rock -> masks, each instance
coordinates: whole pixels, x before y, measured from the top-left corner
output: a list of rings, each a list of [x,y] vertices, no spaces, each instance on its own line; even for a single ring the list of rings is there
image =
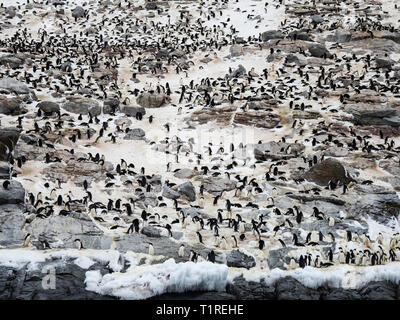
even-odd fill
[[[327,49],[324,45],[318,44],[310,44],[308,47],[309,53],[310,51],[311,56],[315,57],[322,58],[325,56],[328,58],[331,58],[332,56],[332,55]]]
[[[3,96],[0,96],[0,113],[7,115],[11,115],[14,116],[23,114],[27,112],[27,111],[23,106],[23,100],[17,97],[18,98],[7,98]]]
[[[31,235],[31,242],[40,249],[42,246],[38,239],[46,239],[52,248],[76,248],[75,239],[79,238],[82,242],[84,247],[88,249],[99,249],[106,250],[111,248],[112,239],[104,234],[91,220],[74,218],[70,216],[63,216],[57,215],[43,219],[37,218],[27,226],[27,230]]]
[[[25,207],[21,204],[2,204],[0,207],[0,244],[1,246],[9,248],[13,246],[21,246],[25,238],[25,234],[22,229],[25,223],[25,215],[24,217]]]
[[[14,69],[19,67],[23,65],[25,63],[25,59],[23,57],[14,55],[15,54],[12,54],[8,55],[0,56],[0,65],[8,65],[12,68]]]
[[[362,299],[371,300],[397,300],[397,286],[389,281],[374,281],[369,283],[365,286],[359,290],[360,296],[361,294]]]
[[[241,76],[246,74],[247,72],[243,65],[240,64],[236,70],[234,70],[229,74],[225,76],[225,77],[229,79],[236,78],[237,78]]]
[[[42,101],[36,106],[40,109],[47,115],[52,115],[50,114],[56,113],[60,111],[60,106],[56,103],[48,101]]]
[[[204,190],[213,195],[220,195],[222,191],[229,191],[235,189],[236,185],[237,184],[233,181],[226,178],[210,177],[205,177],[202,179],[202,183],[204,186]]]
[[[274,285],[267,286],[263,278],[258,282],[246,281],[242,275],[233,279],[232,283],[228,283],[227,288],[227,293],[232,294],[239,300],[275,300],[276,298],[275,289]]]
[[[145,4],[145,8],[148,10],[157,10],[158,8],[157,4],[154,2],[148,2]]]
[[[308,171],[302,177],[317,184],[323,186],[327,186],[330,180],[335,181],[348,182],[349,178],[346,176],[346,172],[344,167],[339,161],[332,158],[328,158],[319,163],[315,165]]]
[[[378,104],[369,104],[365,103],[349,104],[344,105],[344,111],[353,115],[353,118],[350,120],[357,124],[366,125],[389,125],[391,117],[392,119],[392,124],[396,125],[396,117],[395,119],[396,112],[396,108],[385,104],[381,102]]]
[[[129,130],[126,134],[124,138],[124,140],[143,140],[145,137],[145,133],[143,129],[139,128],[135,128],[133,129],[129,129]]]
[[[118,109],[120,104],[118,99],[112,98],[108,98],[110,99],[106,99],[103,103],[103,113],[106,114],[110,114],[115,113]]]
[[[284,34],[281,31],[277,30],[270,30],[263,32],[261,35],[262,41],[266,42],[266,41],[274,39],[282,39],[284,38]]]
[[[285,277],[277,280],[275,284],[277,297],[278,300],[320,300],[320,294],[317,290],[308,288],[301,283],[297,280],[291,277]]]
[[[78,6],[74,8],[72,12],[72,17],[75,18],[80,18],[85,16],[85,10],[80,6]]]
[[[141,233],[149,237],[156,238],[162,237],[161,236],[161,231],[158,229],[154,227],[150,226],[146,226],[142,228]]]
[[[20,182],[14,180],[10,180],[10,183],[7,189],[4,189],[2,185],[3,185],[4,180],[0,180],[0,205],[5,204],[17,204],[24,203],[25,199],[25,190]]]
[[[243,47],[238,44],[235,44],[230,47],[230,53],[231,57],[235,57],[243,55]]]
[[[64,109],[69,112],[71,112],[77,114],[88,115],[89,113],[93,116],[97,116],[101,114],[101,108],[99,104],[95,100],[87,98],[76,96],[78,97],[70,97],[68,98],[69,102],[67,102],[63,105],[63,109]]]
[[[270,270],[277,268],[284,270],[286,270],[283,263],[284,262],[289,265],[290,259],[288,257],[288,252],[289,252],[294,249],[289,247],[285,247],[279,249],[273,250],[269,250],[268,259],[268,265]],[[289,260],[289,261],[285,261],[285,260]]]
[[[212,217],[209,214],[205,213],[200,209],[195,207],[186,207],[188,208],[183,208],[182,211],[185,216],[189,216],[192,218],[196,216],[198,216],[204,219],[208,219]]]
[[[10,91],[15,92],[18,94],[26,94],[30,93],[30,89],[23,83],[15,80],[11,78],[2,78],[4,79],[0,79],[0,88],[6,89]]]
[[[163,187],[163,191],[162,196],[169,199],[177,199],[182,195],[179,192],[175,191],[170,188],[165,184]]]
[[[299,66],[305,66],[307,63],[305,59],[302,59],[297,56],[298,55],[292,54],[288,54],[285,60],[285,64],[295,64]]]
[[[349,32],[345,30],[336,30],[335,33],[326,37],[326,41],[340,43],[348,42],[352,40],[352,34]]]
[[[20,135],[20,129],[12,127],[7,127],[9,128],[0,128],[0,144],[4,144],[10,150],[7,150],[11,153],[14,149],[19,139]],[[1,157],[1,152],[0,154],[0,159]]]
[[[146,113],[145,108],[143,107],[128,106],[124,106],[121,111],[123,113],[129,116],[135,117],[137,113],[141,113],[143,117]]]
[[[196,200],[196,193],[193,184],[189,181],[178,186],[178,191],[184,199],[190,202],[192,202]]]
[[[10,179],[11,169],[11,167],[8,161],[0,161],[0,179]],[[0,143],[0,158],[2,158],[1,153],[2,148]]]
[[[297,30],[289,33],[289,37],[293,39],[301,40],[306,41],[312,41],[312,39],[309,34],[305,31],[299,30],[298,32]]]
[[[163,94],[152,93],[148,92],[144,92],[138,96],[136,100],[139,105],[145,108],[158,108],[162,106],[170,101],[170,99],[167,95]]]
[[[324,20],[322,16],[318,15],[311,15],[310,18],[313,23],[322,23]]]
[[[303,144],[295,143],[289,143],[277,142],[273,141],[268,143],[260,144],[254,144],[254,155],[257,160],[262,160],[264,161],[268,159],[278,160],[283,159],[288,159],[298,157],[302,152],[305,148]]]
[[[348,211],[351,215],[351,217],[357,218],[361,216],[367,217],[367,214],[375,220],[381,223],[386,224],[393,218],[391,217],[399,218],[400,210],[400,200],[398,196],[395,192],[388,192],[386,193],[367,193],[363,195],[357,196],[352,196],[352,203],[348,207]]]
[[[250,256],[249,256],[238,250],[232,250],[227,256],[227,267],[245,268],[249,269],[256,266],[256,263],[254,257]]]
[[[391,69],[392,67],[395,63],[395,61],[388,59],[376,58],[375,63],[376,63],[376,67],[379,68]]]
[[[270,129],[275,128],[280,122],[280,116],[273,114],[267,114],[263,111],[248,111],[244,112],[237,112],[234,116],[233,123],[254,127]]]
[[[200,174],[198,171],[186,168],[185,168],[177,170],[174,174],[174,177],[176,177],[180,179],[190,179],[195,176]]]

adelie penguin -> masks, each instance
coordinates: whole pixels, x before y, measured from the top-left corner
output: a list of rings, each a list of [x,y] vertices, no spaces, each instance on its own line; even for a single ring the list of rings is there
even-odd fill
[[[178,256],[182,258],[184,257],[185,248],[184,244],[181,244],[178,250]]]
[[[79,239],[75,239],[74,242],[76,243],[78,250],[84,249],[83,244],[82,246],[82,241]]]

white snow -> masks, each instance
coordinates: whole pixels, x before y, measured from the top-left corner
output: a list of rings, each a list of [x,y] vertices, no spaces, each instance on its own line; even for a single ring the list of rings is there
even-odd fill
[[[191,290],[208,291],[224,291],[226,285],[228,270],[228,266],[204,262],[197,263],[189,262],[176,264],[174,259],[170,259],[161,264],[131,267],[126,273],[115,272],[101,276],[99,271],[90,271],[86,272],[86,289],[104,295],[110,295],[126,299],[146,299],[150,297],[168,292],[183,292]]]

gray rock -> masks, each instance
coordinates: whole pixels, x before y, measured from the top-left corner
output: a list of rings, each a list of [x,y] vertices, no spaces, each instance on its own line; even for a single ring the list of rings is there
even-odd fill
[[[64,109],[69,112],[71,112],[77,114],[88,115],[89,113],[93,116],[97,116],[101,114],[101,108],[97,101],[91,99],[80,97],[76,97],[69,99],[72,101],[67,102],[63,105],[63,109]]]
[[[40,109],[47,115],[52,115],[50,114],[56,113],[60,111],[60,106],[56,103],[48,101],[42,101],[36,106]]]
[[[310,18],[313,23],[321,23],[325,20],[324,19],[322,16],[318,15],[311,15]]]
[[[290,277],[284,277],[286,278],[281,278],[275,283],[277,298],[279,300],[319,300],[321,295],[317,290],[308,288],[295,279]]]
[[[170,188],[165,184],[163,187],[163,191],[162,196],[169,199],[177,199],[181,196],[179,192],[175,191],[174,190]]]
[[[126,134],[124,138],[124,140],[143,140],[145,137],[145,133],[143,129],[139,128],[135,128],[133,129],[129,129],[129,130]]]
[[[270,30],[263,32],[261,35],[262,41],[266,42],[266,41],[274,39],[282,39],[284,38],[284,34],[281,31],[277,30]]]
[[[8,65],[12,68],[17,68],[21,66],[25,63],[25,59],[23,57],[17,56],[13,54],[8,55],[0,56],[0,65]]]
[[[170,101],[170,99],[167,95],[163,94],[152,93],[148,92],[144,92],[139,95],[136,100],[139,105],[145,108],[158,108],[162,106]]]
[[[238,300],[276,300],[275,285],[267,286],[262,278],[260,282],[247,281],[241,276],[234,278],[233,282],[227,285],[227,293],[234,295]]]
[[[25,190],[20,182],[14,180],[10,180],[10,183],[7,189],[4,189],[2,185],[4,181],[5,180],[1,180],[0,183],[0,205],[5,204],[23,204],[25,200]]]
[[[302,176],[309,181],[315,182],[317,184],[323,186],[327,186],[330,180],[334,181],[338,180],[344,182],[348,182],[349,178],[346,175],[345,169],[341,163],[337,160],[332,158],[328,158],[319,163],[315,165]]]
[[[196,175],[199,175],[199,173],[198,171],[186,168],[185,168],[177,170],[174,174],[174,177],[176,177],[180,179],[189,179]]]
[[[90,220],[74,218],[70,216],[61,216],[57,215],[44,219],[37,218],[27,226],[27,230],[32,236],[31,242],[39,248],[41,248],[41,245],[39,241],[33,241],[42,238],[47,240],[51,247],[62,248],[76,248],[74,240],[78,238],[82,241],[84,247],[88,249],[110,249],[112,241],[110,237],[104,235],[102,231]]]
[[[258,144],[254,145],[254,155],[257,160],[264,160],[271,159],[275,160],[286,159],[297,157],[300,155],[305,148],[304,145],[296,143],[289,143],[277,142],[273,141],[268,143]]]
[[[27,112],[27,111],[23,106],[24,103],[22,99],[18,97],[14,98],[12,98],[0,97],[0,113],[3,114],[8,115],[12,115],[14,116],[23,114]]]
[[[336,30],[335,33],[326,37],[326,41],[340,43],[348,42],[352,40],[352,35],[350,32],[343,30]]]
[[[254,257],[250,256],[249,256],[238,250],[232,250],[227,256],[227,267],[245,268],[249,269],[256,266],[256,263]]]
[[[332,55],[327,49],[324,45],[318,44],[310,44],[308,47],[309,53],[310,51],[311,56],[321,58],[325,56],[325,54],[327,58],[331,58],[332,56]]]
[[[161,231],[158,229],[154,227],[150,226],[146,226],[142,228],[141,233],[149,237],[153,238],[157,238],[161,237]]]
[[[143,117],[146,113],[145,108],[143,107],[128,106],[124,106],[121,111],[123,113],[129,116],[135,117],[137,113],[141,113]]]
[[[376,67],[379,68],[391,69],[395,63],[393,60],[389,59],[376,58],[375,63],[376,61]]]
[[[13,204],[4,204],[0,206],[0,245],[9,248],[15,246],[20,246],[24,242],[25,234],[22,229],[25,223],[25,219],[24,215],[25,207],[19,203],[19,205]]]
[[[80,6],[78,6],[74,8],[72,12],[72,17],[76,18],[80,18],[85,16],[85,10]]]
[[[196,193],[193,184],[189,181],[178,186],[178,191],[184,199],[190,202],[192,202],[196,200]]]
[[[359,292],[363,299],[370,300],[398,300],[397,295],[397,286],[389,281],[375,281],[369,283],[365,286],[359,290]]]
[[[237,78],[241,76],[246,74],[247,72],[243,65],[240,64],[237,69],[233,70],[231,73],[226,75],[226,78],[230,79],[235,78]]]
[[[220,195],[222,191],[229,191],[235,189],[236,185],[237,184],[233,181],[226,178],[210,177],[205,177],[202,179],[202,183],[204,186],[204,190],[211,194],[216,195]]]
[[[4,79],[0,79],[0,88],[6,89],[16,93],[19,94],[26,94],[30,93],[30,89],[23,83],[10,78],[2,78]]]
[[[120,106],[119,100],[114,98],[108,98],[110,99],[106,99],[103,103],[103,113],[106,114],[110,114],[115,113],[119,108],[119,104]]]
[[[0,161],[0,179],[10,179],[11,169],[11,167],[8,161]],[[0,149],[1,151],[1,147],[0,145]],[[0,157],[1,159],[1,155]]]
[[[269,250],[268,259],[268,265],[271,270],[275,268],[280,268],[278,269],[286,270],[283,263],[284,261],[287,265],[290,262],[288,257],[288,253],[295,248],[287,247],[286,247],[274,250]]]
[[[235,44],[230,47],[230,53],[231,57],[235,57],[243,55],[243,47],[238,44]]]

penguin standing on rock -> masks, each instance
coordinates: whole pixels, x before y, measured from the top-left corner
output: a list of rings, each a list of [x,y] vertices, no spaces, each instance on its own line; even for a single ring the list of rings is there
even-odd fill
[[[184,252],[185,248],[184,244],[181,244],[181,245],[178,250],[178,256],[182,258],[183,256],[184,258]]]
[[[74,242],[77,243],[78,249],[79,250],[83,249],[84,248],[82,244],[82,241],[79,239],[75,239]]]

